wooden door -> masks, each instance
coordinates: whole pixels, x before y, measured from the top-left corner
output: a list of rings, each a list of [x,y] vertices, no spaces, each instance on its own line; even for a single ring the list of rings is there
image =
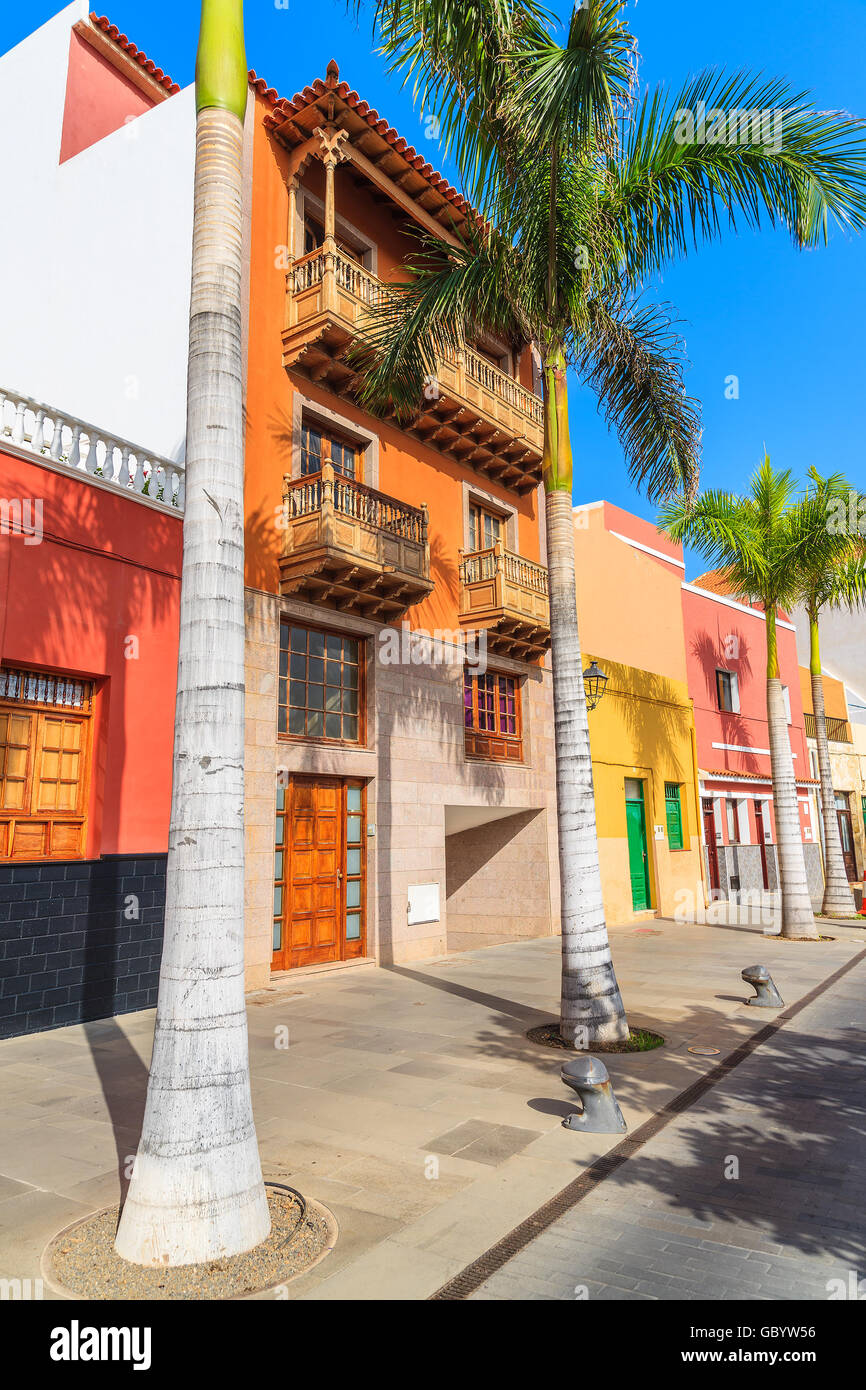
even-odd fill
[[[858,882],[854,845],[853,828],[850,810],[847,805],[840,806],[841,796],[837,793],[837,815],[843,856],[846,872],[849,882]]]
[[[754,804],[758,842],[760,850],[763,885],[765,890],[769,888],[769,882],[765,838],[763,802],[756,800]]]
[[[628,779],[626,793],[627,836],[633,910],[638,911],[651,908],[647,837],[643,793],[643,783],[634,779]]]
[[[337,778],[292,777],[289,788],[278,797],[274,917],[273,968],[279,970],[332,962],[365,954],[365,846],[363,836],[365,801],[363,785]]]
[[[704,836],[707,850],[709,881],[711,891],[718,892],[720,888],[715,819],[712,799],[703,799]]]

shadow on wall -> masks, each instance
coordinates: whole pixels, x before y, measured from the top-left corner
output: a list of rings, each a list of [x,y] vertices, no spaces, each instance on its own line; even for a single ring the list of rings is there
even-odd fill
[[[395,856],[395,828],[410,825],[431,828],[431,822],[416,813],[419,804],[435,808],[436,824],[444,838],[444,797],[425,798],[425,783],[417,785],[417,800],[402,800],[403,786],[394,787],[394,765],[400,761],[400,740],[425,741],[431,750],[429,766],[430,784],[439,785],[445,778],[475,786],[478,765],[465,763],[461,666],[439,666],[438,671],[424,665],[379,665],[376,670],[377,834],[377,890],[379,918],[379,963],[384,966],[395,961],[394,921],[406,921],[406,898],[394,903],[392,868]],[[495,763],[484,763],[484,805],[501,805],[505,794],[504,769]],[[416,882],[429,881],[430,870],[418,871]],[[447,853],[443,851],[442,876],[446,874]],[[371,660],[376,660],[376,644],[373,638]],[[390,892],[385,892],[385,882],[390,882]],[[447,877],[443,887],[447,894]]]
[[[735,670],[741,686],[748,683],[753,676],[749,641],[741,629],[733,628],[727,634],[720,633],[715,643],[706,631],[691,641],[691,650],[702,670],[709,708],[720,716],[725,741],[738,744],[742,748],[753,747],[752,730],[740,713],[720,711],[718,707],[718,695],[715,672],[722,667]],[[748,771],[759,771],[757,755],[747,753],[742,755],[746,761]]]
[[[590,727],[599,716],[622,720],[630,738],[629,749],[622,749],[621,763],[652,769],[657,774],[663,768],[669,780],[675,779],[690,785],[692,780],[691,737],[692,710],[690,704],[683,704],[682,689],[661,675],[640,671],[639,687],[634,689],[633,668],[604,660],[603,665],[609,679],[604,701],[597,711],[590,715]],[[678,756],[677,749],[682,750],[682,757]],[[627,756],[633,750],[634,757]]]
[[[38,624],[38,652],[44,664],[96,680],[101,735],[92,755],[89,823],[96,829],[98,853],[104,826],[116,832],[121,820],[121,797],[136,794],[126,778],[129,738],[146,737],[149,727],[131,728],[129,676],[135,668],[140,692],[150,655],[147,643],[125,645],[142,633],[144,614],[151,632],[166,628],[176,608],[178,579],[143,563],[123,564],[120,556],[104,552],[105,539],[100,524],[102,496],[91,484],[69,482],[64,492],[64,532],[76,535],[77,546],[53,536],[51,514],[46,506],[44,540],[26,574],[26,584],[9,588],[16,603],[26,586],[27,610]],[[82,947],[69,953],[70,966],[80,983],[69,986],[69,997],[79,999],[81,1020],[105,1020],[91,1023],[84,1031],[115,1130],[122,1193],[128,1185],[128,1159],[138,1144],[148,1070],[111,1015],[117,1007],[146,1007],[152,1000],[143,997],[130,1004],[130,992],[156,980],[164,908],[162,896],[149,887],[138,892],[136,879],[121,871],[119,861],[101,857],[65,882],[66,891],[79,889],[84,935]],[[26,650],[8,650],[5,630],[1,655],[6,662],[29,665]],[[140,896],[139,916],[126,916],[130,891]],[[129,517],[144,527],[154,513],[146,509]],[[93,651],[93,669],[81,668],[82,653]],[[174,688],[165,702],[170,735]],[[164,667],[158,668],[153,679],[165,682]],[[20,555],[11,555],[12,574]],[[171,738],[166,741],[170,772]],[[91,552],[95,558],[82,558],[80,551]]]
[[[447,950],[460,950],[550,934],[550,891],[546,815],[543,809],[532,809],[445,836]]]

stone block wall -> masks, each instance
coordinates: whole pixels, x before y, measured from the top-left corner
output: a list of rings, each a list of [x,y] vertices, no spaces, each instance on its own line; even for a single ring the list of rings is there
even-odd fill
[[[112,856],[94,860],[1,865],[0,875],[0,1038],[112,1016],[156,1005],[165,903],[165,854],[135,856]]]

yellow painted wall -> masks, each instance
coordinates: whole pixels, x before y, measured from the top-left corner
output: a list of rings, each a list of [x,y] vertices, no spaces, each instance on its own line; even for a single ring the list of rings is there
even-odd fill
[[[605,911],[609,923],[635,920],[630,883],[626,820],[625,779],[636,778],[644,781],[652,905],[662,916],[672,916],[682,901],[675,896],[680,889],[700,893],[700,832],[694,782],[691,738],[692,710],[686,683],[608,660],[602,653],[592,652],[586,660],[596,659],[610,678],[603,699],[589,717],[600,860]],[[668,842],[665,805],[666,781],[680,783],[684,850],[671,850]],[[657,840],[653,829],[664,825],[664,839]]]

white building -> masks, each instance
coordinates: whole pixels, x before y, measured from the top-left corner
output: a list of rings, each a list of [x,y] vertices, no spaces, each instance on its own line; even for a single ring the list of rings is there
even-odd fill
[[[183,458],[194,154],[194,94],[191,86],[182,92],[144,55],[89,18],[86,0],[76,0],[0,58],[0,152],[6,197],[0,228],[0,389],[12,388],[174,459]]]

